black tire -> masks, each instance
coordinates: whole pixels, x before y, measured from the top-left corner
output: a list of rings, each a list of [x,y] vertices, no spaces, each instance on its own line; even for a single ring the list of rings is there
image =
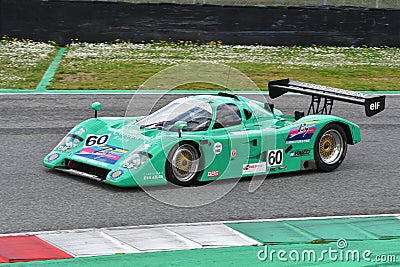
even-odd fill
[[[327,125],[319,132],[314,145],[314,157],[316,165],[319,170],[328,172],[333,170],[340,166],[345,158],[347,151],[347,137],[343,127],[336,123],[332,123]]]
[[[179,143],[171,149],[166,162],[166,174],[167,180],[177,185],[184,186],[189,186],[196,182],[199,171],[200,160],[199,153],[196,147],[189,143]]]

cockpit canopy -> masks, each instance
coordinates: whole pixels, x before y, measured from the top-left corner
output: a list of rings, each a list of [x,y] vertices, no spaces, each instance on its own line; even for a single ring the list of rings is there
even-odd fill
[[[187,129],[184,131],[204,131],[208,130],[210,126],[214,129],[226,128],[232,126],[239,125],[245,121],[253,117],[261,118],[266,117],[272,117],[271,113],[263,108],[261,103],[257,104],[257,102],[249,100],[244,107],[242,101],[233,101],[227,97],[205,96],[200,97],[188,97],[176,99],[164,107],[158,110],[138,121],[135,125],[140,125],[140,128],[150,128],[169,131],[176,131],[174,124],[179,121],[187,122]],[[222,100],[227,99],[227,101]]]

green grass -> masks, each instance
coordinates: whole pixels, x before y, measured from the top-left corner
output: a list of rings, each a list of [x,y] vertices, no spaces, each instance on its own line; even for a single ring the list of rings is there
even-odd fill
[[[244,73],[256,83],[260,89],[265,90],[269,80],[287,78],[353,90],[379,90],[400,91],[400,48],[376,48],[310,47],[273,47],[251,46],[226,46],[216,43],[205,45],[197,45],[186,42],[180,45],[163,43],[147,44],[88,44],[80,43],[71,45],[62,60],[49,89],[136,89],[149,78],[156,73],[170,66],[175,66],[179,64],[198,61],[224,64],[235,68]],[[216,89],[218,87],[203,83],[192,83],[178,88],[181,89]]]
[[[252,65],[244,64],[237,64],[236,67],[245,73],[263,90],[267,89],[267,83],[271,80],[286,78],[313,83],[351,90],[382,91],[400,91],[400,78],[398,74],[400,73],[400,67],[389,67],[385,68],[377,66],[353,66],[327,67],[316,68],[300,67],[291,69],[287,69],[276,68],[278,66],[257,64]]]
[[[100,44],[74,43],[67,47],[53,80],[47,89],[93,89],[109,89],[113,90],[136,89],[156,73],[172,66],[178,66],[183,63],[198,62],[218,63],[235,68],[242,72],[255,82],[260,89],[265,90],[269,81],[286,78],[352,90],[400,91],[400,48],[336,47],[279,47],[257,46],[233,46],[223,45],[219,42],[213,42],[206,44],[195,44],[189,41],[181,41],[177,44],[162,42],[147,44],[132,44],[128,43]],[[52,44],[40,43],[5,39],[0,41],[0,88],[13,89],[35,89],[57,52],[57,48]],[[185,84],[177,89],[220,89],[220,87],[204,83]],[[178,73],[176,77],[186,74]],[[245,90],[250,88],[239,88]]]
[[[275,65],[243,63],[229,64],[229,65],[241,71],[254,81],[261,90],[266,90],[268,82],[272,80],[287,78],[352,90],[391,91],[400,91],[400,67],[393,67],[385,68],[373,66],[344,66],[335,68],[323,67],[325,68],[312,69],[305,67],[301,67],[290,69],[282,69]],[[97,71],[92,68],[81,68],[76,72],[72,70],[60,69],[54,79],[49,89],[136,89],[149,78],[159,71],[163,70],[166,66],[144,63],[132,63],[128,64],[112,64],[105,66],[101,71]],[[181,86],[177,89],[191,89],[195,90],[216,89],[217,87],[209,84],[201,83],[192,83],[185,86]]]
[[[94,67],[84,61],[80,62],[82,65],[75,69],[71,69],[65,66],[65,61],[62,61],[51,84],[49,89],[123,89],[136,89],[149,78],[159,71],[163,70],[166,66],[162,66],[138,62],[126,63],[114,63],[110,64],[105,62]]]
[[[35,89],[38,83],[55,56],[57,51],[54,45],[42,43],[36,43],[28,41],[23,41],[15,39],[11,40],[4,36],[0,43],[0,88],[13,89]]]

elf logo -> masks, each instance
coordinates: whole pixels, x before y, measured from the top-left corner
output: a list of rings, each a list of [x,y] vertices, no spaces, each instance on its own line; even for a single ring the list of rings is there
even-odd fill
[[[380,108],[380,104],[382,103],[378,102],[375,102],[370,104],[370,110],[372,111],[381,109]]]
[[[385,108],[385,96],[381,96],[377,97],[373,97],[372,99],[367,99],[365,102],[365,111],[367,116],[369,117],[374,115],[384,110]]]

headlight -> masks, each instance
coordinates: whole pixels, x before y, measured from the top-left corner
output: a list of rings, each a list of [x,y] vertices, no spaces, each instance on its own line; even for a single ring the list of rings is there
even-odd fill
[[[72,148],[76,147],[81,141],[80,139],[76,138],[76,136],[69,135],[65,140],[65,145]]]
[[[152,155],[146,152],[141,151],[139,152],[135,152],[128,157],[122,164],[121,166],[124,168],[131,169],[137,169],[142,165],[146,163],[152,156]]]
[[[130,157],[130,161],[133,166],[137,166],[141,165],[141,158],[139,154],[133,154],[131,158]]]
[[[80,142],[83,141],[83,138],[75,134],[68,134],[60,144],[58,147],[58,150],[61,151],[66,151],[70,149],[74,148],[79,145]]]

